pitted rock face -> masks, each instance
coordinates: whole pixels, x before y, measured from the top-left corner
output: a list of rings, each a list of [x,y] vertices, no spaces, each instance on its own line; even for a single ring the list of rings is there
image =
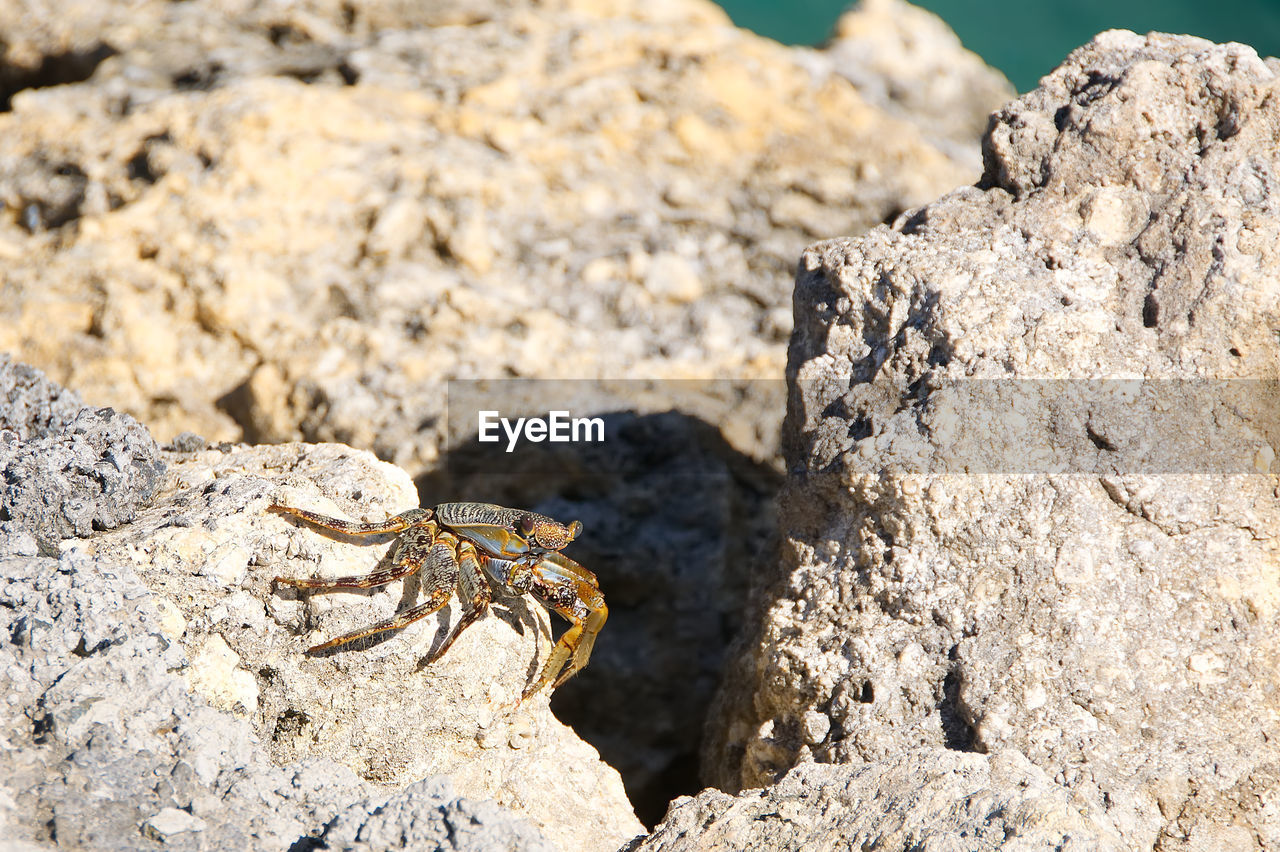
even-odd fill
[[[56,553],[60,541],[71,536],[84,537],[98,530],[112,529],[133,519],[138,511],[150,502],[159,487],[164,470],[159,448],[149,432],[133,418],[108,408],[86,408],[75,393],[60,388],[31,367],[0,357],[0,544],[7,553],[27,555]]]
[[[1123,843],[1099,808],[1082,805],[1025,757],[1013,751],[989,755],[965,754],[939,749],[913,749],[879,762],[854,767],[808,763],[797,766],[775,785],[731,795],[718,790],[705,790],[695,797],[679,799],[651,835],[628,847],[627,852],[687,852],[710,849],[759,849],[764,850],[963,849],[969,852],[1008,850],[1010,837],[1025,849],[1095,848],[1118,849]]]
[[[976,129],[1006,96],[1006,84],[934,19],[926,27],[899,2],[842,30],[840,50],[787,47],[738,29],[708,0],[362,0],[356,3],[263,0],[243,9],[213,0],[68,0],[0,18],[13,110],[0,112],[0,245],[6,289],[0,304],[0,345],[148,425],[163,443],[188,430],[216,443],[337,442],[373,452],[421,478],[448,467],[446,383],[501,377],[667,380],[729,375],[762,385],[781,378],[791,323],[792,274],[799,249],[811,240],[863,230],[980,175]],[[752,461],[775,465],[781,407],[772,400],[732,419],[704,415],[634,442],[615,471],[645,462],[628,483],[602,469],[573,471],[574,493],[589,533],[571,547],[597,549],[624,574],[607,589],[614,615],[589,678],[559,704],[624,773],[648,820],[659,818],[673,790],[696,791],[696,745],[751,561],[777,477],[755,477]],[[422,489],[425,501],[499,498],[477,477],[456,487]],[[684,433],[710,422],[735,454],[731,470]],[[567,491],[515,470],[530,497],[506,504],[534,507]],[[230,578],[245,569],[231,553],[207,571]],[[637,412],[642,418],[674,407],[666,400]],[[672,433],[684,458],[667,453]]]
[[[100,535],[81,546],[103,560],[132,565],[152,591],[177,611],[181,643],[192,663],[182,672],[203,700],[247,722],[273,760],[284,765],[315,759],[336,761],[372,783],[400,789],[428,776],[448,775],[460,797],[495,801],[533,825],[526,833],[567,848],[613,849],[641,831],[616,771],[601,762],[597,753],[552,716],[543,695],[516,705],[553,647],[546,610],[522,597],[504,596],[468,629],[442,658],[427,665],[431,652],[464,614],[455,596],[445,609],[393,633],[308,655],[308,645],[380,622],[415,604],[423,587],[414,575],[373,589],[302,593],[272,581],[272,577],[323,578],[367,575],[387,563],[393,535],[354,538],[291,522],[270,505],[307,505],[331,516],[379,522],[418,501],[416,490],[404,471],[343,445],[295,445],[228,447],[169,454],[170,471],[158,500],[127,528]],[[408,812],[369,822],[389,831],[424,806],[408,799]],[[369,809],[355,809],[338,832],[359,831]]]
[[[1273,331],[1280,326],[1280,89],[1274,69],[1245,47],[1172,36],[1108,32],[1077,51],[1036,90],[1001,110],[987,138],[985,182],[949,195],[859,239],[820,243],[806,252],[798,273],[786,442],[791,479],[782,502],[780,528],[787,533],[779,572],[765,581],[759,632],[732,664],[704,757],[710,782],[728,790],[769,783],[801,761],[876,762],[918,745],[982,752],[1017,749],[1061,786],[1092,803],[1131,848],[1280,845],[1274,768],[1280,764],[1280,584],[1274,413],[1280,357]],[[1217,392],[1212,419],[1232,426],[1233,444],[1221,447],[1177,428],[1179,411],[1058,417],[1065,392],[1020,412],[1017,430],[1006,417],[1027,382],[1055,381],[1070,392],[1119,378],[1174,389],[1194,380]],[[1144,443],[1178,449],[1163,467],[1132,465]],[[950,404],[959,381],[979,395],[964,407]],[[1228,378],[1249,391],[1233,403]]]

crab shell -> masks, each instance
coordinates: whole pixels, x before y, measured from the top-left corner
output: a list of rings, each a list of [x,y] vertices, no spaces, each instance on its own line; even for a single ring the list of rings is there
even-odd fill
[[[440,504],[432,510],[437,523],[464,539],[470,541],[487,554],[500,559],[520,559],[525,565],[537,560],[528,557],[561,550],[576,538],[583,527],[578,520],[566,525],[546,516],[531,512],[483,503],[460,502]]]

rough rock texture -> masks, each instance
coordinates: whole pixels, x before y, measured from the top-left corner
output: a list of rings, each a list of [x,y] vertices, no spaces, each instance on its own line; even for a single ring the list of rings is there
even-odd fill
[[[1274,379],[1280,372],[1280,291],[1274,271],[1280,264],[1280,90],[1274,70],[1244,46],[1113,31],[1075,52],[1040,88],[1001,110],[985,143],[986,178],[861,238],[823,243],[805,253],[798,278],[786,447],[793,474],[782,504],[783,564],[762,591],[759,632],[738,657],[711,723],[705,766],[712,782],[728,790],[769,783],[799,761],[876,762],[918,745],[991,753],[1015,749],[1109,822],[1129,849],[1274,848],[1280,844],[1280,563],[1274,381],[1218,414],[1231,421],[1253,467],[1230,475],[1197,473],[1203,460],[1190,452],[1177,470],[1152,472],[1130,464],[1128,435],[1176,445],[1189,437],[1135,408],[1131,419],[1028,418],[1018,430],[987,429],[947,403],[953,381],[988,378],[992,400],[1023,379]],[[998,464],[960,474],[950,450],[971,425]]]
[[[736,797],[714,789],[675,801],[663,823],[649,836],[628,847],[628,852],[688,852],[692,850],[828,850],[838,852],[872,849],[888,852],[926,849],[971,852],[983,850],[1119,849],[1122,841],[1093,807],[1076,799],[1015,750],[983,756],[929,748],[910,751],[879,762],[856,766],[803,763],[771,787],[746,791]]]
[[[377,852],[381,850],[440,850],[444,852],[478,852],[502,849],[511,852],[555,852],[556,848],[525,823],[491,801],[476,801],[454,797],[448,778],[432,777],[415,783],[386,801],[370,800],[346,808],[327,825],[317,848],[358,852]]]
[[[343,765],[321,758],[276,765],[255,736],[248,719],[216,708],[188,687],[193,662],[176,639],[183,626],[175,609],[143,586],[132,568],[72,553],[61,558],[0,559],[0,627],[10,639],[0,649],[0,679],[6,698],[0,721],[0,822],[7,849],[46,848],[53,840],[62,849],[282,849],[320,835],[330,849],[398,848],[382,839],[390,823],[410,838],[435,838],[454,826],[451,849],[552,849],[525,821],[493,804],[454,798],[445,779],[426,779],[387,799]],[[356,832],[370,826],[358,842]]]
[[[626,459],[611,466],[589,455],[567,459],[566,472],[499,485],[444,477],[454,450],[443,437],[447,382],[464,377],[730,377],[782,379],[794,261],[811,240],[862,230],[978,176],[976,131],[960,147],[909,121],[899,104],[935,101],[897,61],[890,105],[879,106],[884,84],[821,51],[787,48],[732,28],[719,8],[698,0],[487,2],[62,0],[0,16],[0,134],[0,258],[7,288],[0,304],[0,346],[145,422],[163,441],[189,429],[215,441],[336,441],[371,450],[415,476],[424,502],[472,498],[577,514],[588,524],[579,556],[603,577],[612,610],[597,664],[561,694],[556,707],[615,761],[651,821],[674,792],[696,791],[695,748],[727,636],[737,624],[736,596],[773,522],[767,505],[778,478],[758,465],[776,466],[781,404],[755,407],[748,417],[647,419],[673,402],[637,407]],[[998,75],[986,69],[938,112],[979,128],[1002,97]],[[903,34],[908,8],[896,8],[841,44],[842,52]],[[957,67],[975,60],[930,30],[930,53]],[[617,474],[645,471],[637,488]],[[677,475],[684,464],[700,474],[695,483]]]
[[[65,849],[214,848],[284,848],[331,819],[343,804],[368,793],[368,786],[333,761],[315,761],[277,768],[253,741],[250,728],[191,694],[178,671],[189,663],[167,624],[167,615],[129,567],[74,554],[61,558],[9,558],[0,563],[0,625],[9,639],[0,649],[0,678],[5,696],[0,757],[6,840],[54,841]]]
[[[156,443],[144,427],[128,415],[122,415],[108,408],[86,409],[75,394],[61,388],[27,365],[13,363],[0,353],[0,500],[0,552],[12,555],[55,554],[59,540],[71,536],[86,536],[95,530],[111,529],[129,521],[154,495],[164,470]]]
[[[419,590],[416,576],[365,592],[302,593],[272,584],[273,576],[330,577],[371,573],[383,559],[390,535],[361,540],[328,534],[266,510],[272,501],[357,520],[378,520],[417,505],[417,492],[407,475],[367,453],[336,445],[283,445],[252,448],[223,447],[170,455],[170,474],[158,500],[129,526],[82,544],[105,562],[132,564],[173,615],[176,635],[191,661],[183,673],[193,689],[215,707],[247,720],[273,759],[282,765],[318,756],[344,764],[368,781],[400,787],[430,775],[448,775],[462,797],[493,800],[528,819],[560,848],[612,849],[641,831],[616,772],[599,761],[597,753],[551,716],[545,694],[513,706],[551,649],[547,612],[528,598],[500,598],[490,615],[471,626],[443,658],[427,668],[423,660],[461,614],[456,604],[409,627],[315,656],[304,654],[306,646],[382,620],[411,605]]]
[[[257,544],[273,555],[289,544],[298,571],[322,568],[365,570],[377,559],[348,559],[338,550],[359,550],[346,543],[315,549],[276,516],[263,516],[260,491],[312,474],[322,482],[365,488],[371,499],[414,497],[404,474],[351,449],[284,447],[238,453],[267,468],[260,478],[239,472],[234,448],[209,449],[195,436],[181,438],[160,499],[115,532],[62,541],[59,558],[6,556],[0,562],[0,672],[0,821],[6,848],[177,849],[394,848],[492,849],[614,848],[638,830],[615,773],[600,766],[589,748],[553,723],[554,754],[538,763],[547,705],[535,701],[515,724],[480,722],[479,727],[506,738],[470,744],[517,757],[485,762],[488,770],[522,777],[493,780],[512,795],[533,800],[527,810],[545,812],[549,796],[561,808],[577,805],[550,842],[528,820],[493,802],[455,796],[449,779],[426,775],[391,778],[427,745],[442,748],[427,732],[397,727],[419,721],[407,712],[387,721],[386,708],[368,695],[390,676],[415,689],[423,684],[387,665],[361,668],[362,688],[346,689],[339,674],[298,676],[301,641],[284,632],[272,617],[300,632],[303,603],[266,594],[267,582],[247,565]],[[72,435],[92,410],[27,366],[4,363],[0,415],[20,456],[41,441]],[[47,503],[55,515],[71,504],[93,517],[150,503],[158,476],[120,478],[114,491],[61,492],[64,471],[34,465],[22,488],[51,495]],[[338,747],[323,757],[334,695],[376,720],[364,750],[390,756],[379,773]],[[537,660],[524,659],[489,677],[511,657],[483,647],[469,657],[468,679],[520,681]],[[247,669],[239,634],[255,628],[284,660]],[[102,436],[109,457],[123,458],[140,440],[133,430],[119,429]],[[591,789],[591,803],[574,798],[572,784],[599,772],[607,789]],[[273,713],[284,696],[299,696],[328,710]],[[323,628],[338,619],[322,601],[312,619]],[[533,657],[532,620],[526,618],[524,649]],[[461,705],[465,688],[444,692],[446,701]],[[612,825],[598,817],[612,804],[617,809]],[[472,787],[479,768],[458,773]],[[352,618],[367,597],[346,605]],[[425,701],[443,719],[468,713],[450,714]],[[470,716],[482,716],[484,708],[471,701]],[[133,424],[154,452],[150,434]],[[251,588],[269,600],[249,598]]]
[[[25,364],[14,363],[7,354],[0,353],[0,428],[5,434],[5,442],[26,441],[46,437],[64,431],[79,414],[85,406],[79,395],[52,382],[40,371]]]
[[[336,440],[373,450],[416,475],[436,462],[445,380],[462,377],[780,377],[791,317],[787,306],[795,257],[813,239],[862,230],[977,176],[922,139],[920,130],[870,104],[826,63],[733,28],[718,8],[698,0],[541,4],[267,3],[149,2],[96,3],[5,17],[0,26],[6,67],[29,86],[65,79],[55,73],[77,56],[101,58],[87,83],[17,91],[0,124],[6,144],[0,159],[0,249],[10,293],[0,308],[0,344],[72,387],[94,387],[104,400],[148,423],[164,441],[187,429],[213,440]]]
[[[956,34],[938,16],[900,0],[863,0],[838,19],[832,39],[817,55],[830,62],[836,73],[851,81],[866,100],[919,128],[927,140],[958,161],[980,168],[978,153],[970,143],[987,129],[989,113],[1016,94],[1009,81],[993,73],[978,56],[963,49]]]

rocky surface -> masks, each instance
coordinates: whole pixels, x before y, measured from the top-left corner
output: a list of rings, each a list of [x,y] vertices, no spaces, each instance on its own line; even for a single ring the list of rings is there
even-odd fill
[[[61,558],[6,558],[0,566],[0,617],[9,640],[0,651],[6,700],[3,716],[3,804],[6,842],[56,843],[66,849],[215,848],[284,848],[325,824],[341,806],[371,791],[348,769],[326,760],[277,768],[252,740],[250,729],[189,692],[187,682],[177,673],[189,663],[157,601],[128,566],[70,554]]]
[[[416,475],[437,463],[446,380],[471,377],[781,377],[790,322],[790,280],[798,252],[813,239],[860,231],[978,175],[923,138],[921,130],[869,103],[827,62],[734,29],[718,8],[698,0],[541,4],[265,3],[247,7],[148,0],[119,13],[99,2],[5,18],[0,30],[9,75],[29,87],[56,80],[83,56],[93,75],[74,86],[18,89],[0,123],[7,142],[0,160],[0,249],[13,295],[0,309],[0,350],[16,351],[69,387],[96,388],[102,400],[147,422],[163,441],[189,429],[213,440],[335,440],[373,450]],[[960,100],[953,111],[983,116],[1003,98],[993,83],[988,101]]]
[[[327,825],[318,840],[317,848],[361,852],[377,852],[381,850],[442,850],[446,852],[477,852],[500,849],[516,852],[554,852],[558,847],[550,843],[524,821],[490,801],[476,801],[455,797],[448,778],[428,777],[384,801],[376,798],[357,803],[344,809]]]
[[[557,697],[557,708],[619,767],[647,821],[658,818],[671,794],[698,790],[695,763],[701,725],[747,580],[771,533],[781,404],[739,388],[748,405],[696,407],[661,393],[606,410],[627,448],[623,456],[528,452],[506,478],[449,476],[459,458],[444,429],[445,402],[463,378],[782,378],[795,259],[811,240],[863,230],[976,177],[977,130],[1005,95],[1000,78],[906,6],[879,7],[830,50],[789,49],[733,28],[719,9],[701,0],[425,3],[268,0],[257,2],[26,3],[22,14],[0,16],[0,109],[0,255],[7,291],[0,305],[0,347],[147,424],[163,442],[189,429],[212,441],[336,441],[372,451],[415,476],[424,503],[471,498],[579,516],[588,524],[579,557],[602,576],[612,613],[595,664]],[[910,70],[916,59],[865,53],[888,36],[904,46],[917,26],[931,59],[967,70],[965,91],[947,93]],[[905,105],[924,103],[948,120],[917,121]],[[517,407],[504,391],[490,405]]]
[[[274,499],[339,512],[323,490],[379,513],[390,503],[417,498],[409,477],[365,453],[342,447],[209,448],[189,436],[164,455],[170,464],[159,491],[151,479],[124,479],[117,491],[69,496],[55,489],[62,472],[37,466],[24,485],[97,513],[98,504],[138,506],[134,521],[81,539],[64,540],[59,558],[6,556],[0,566],[0,627],[10,639],[0,650],[6,709],[0,719],[0,817],[9,844],[31,848],[178,849],[397,848],[490,849],[614,848],[640,831],[615,772],[549,714],[544,696],[515,711],[511,706],[549,648],[545,614],[518,599],[501,602],[500,617],[481,620],[436,667],[420,668],[432,634],[406,630],[393,642],[323,658],[304,656],[309,635],[363,624],[389,613],[412,588],[307,599],[272,588],[268,571],[289,575],[368,572],[383,549],[331,541],[264,511]],[[90,410],[28,366],[5,364],[8,395],[1,417],[25,438],[9,445],[19,458],[41,451],[48,441],[74,434]],[[121,429],[105,438],[108,452],[120,457],[137,438]]]
[[[641,831],[616,771],[601,763],[596,752],[550,714],[545,693],[515,707],[522,691],[537,674],[551,647],[548,613],[527,597],[500,598],[489,616],[472,625],[443,658],[428,668],[423,661],[462,614],[457,604],[401,630],[317,655],[303,653],[310,645],[383,620],[412,604],[420,591],[416,576],[363,592],[302,593],[272,583],[272,577],[329,577],[368,574],[382,563],[391,535],[363,540],[325,533],[266,510],[274,502],[356,520],[379,520],[417,505],[417,492],[406,474],[364,452],[337,445],[283,445],[252,448],[219,447],[170,456],[170,475],[156,502],[126,528],[96,537],[82,546],[105,562],[131,564],[171,611],[190,664],[182,671],[192,689],[214,707],[246,720],[273,760],[284,765],[319,756],[343,764],[368,781],[398,789],[431,775],[447,775],[462,797],[491,800],[525,817],[559,848],[612,849]],[[382,815],[388,824],[368,832],[385,832],[413,814]],[[339,838],[359,829],[343,825],[332,829]]]
[[[73,505],[117,528],[63,541],[57,557],[7,554],[0,561],[0,625],[9,641],[0,646],[0,679],[6,698],[0,722],[0,816],[6,848],[181,849],[378,848],[511,849],[612,848],[638,830],[615,774],[560,725],[551,723],[555,758],[575,760],[569,783],[594,770],[604,782],[591,803],[577,802],[561,779],[561,766],[538,768],[539,737],[549,716],[544,700],[525,710],[521,725],[480,723],[508,738],[475,746],[510,751],[521,767],[521,779],[499,782],[516,797],[558,797],[580,805],[564,823],[585,834],[548,839],[527,819],[487,798],[457,797],[450,779],[424,773],[408,779],[377,772],[315,733],[330,717],[310,708],[276,714],[286,677],[301,679],[302,699],[333,709],[332,678],[297,675],[301,647],[289,647],[278,667],[246,668],[237,631],[250,624],[279,646],[280,622],[302,632],[298,600],[247,602],[246,588],[263,591],[267,583],[248,569],[246,545],[262,544],[261,536],[227,537],[227,526],[236,526],[237,498],[267,485],[233,469],[236,449],[207,449],[189,435],[171,452],[168,476],[121,477],[114,490],[69,494],[56,489],[64,472],[35,465],[13,494],[45,491],[54,510]],[[45,453],[50,442],[78,435],[87,415],[117,426],[121,418],[90,408],[30,367],[5,362],[0,373],[6,392],[0,412],[17,459]],[[291,447],[244,453],[292,483],[311,472],[320,482],[363,483],[373,498],[414,494],[404,475],[354,449]],[[375,719],[365,751],[404,757],[395,765],[402,770],[427,744],[442,749],[440,737],[406,735],[375,700],[361,708]],[[110,457],[119,458],[142,442],[156,450],[149,434],[136,424],[100,436]],[[295,563],[347,566],[333,543],[322,554],[284,531]],[[485,649],[471,657],[470,679],[509,660]],[[365,687],[399,675],[393,667],[370,666],[359,673]],[[612,804],[618,808],[613,827],[592,818]],[[118,518],[120,504],[137,510],[133,524]],[[513,667],[502,676],[517,682],[525,667]],[[527,785],[541,782],[549,792],[527,794]],[[475,788],[474,775],[461,771],[456,778]],[[536,656],[535,642],[514,643]],[[370,697],[357,688],[348,694],[357,701]]]
[[[782,502],[783,561],[760,591],[758,630],[737,656],[712,719],[704,769],[725,790],[769,784],[804,760],[872,765],[922,747],[992,755],[1017,750],[1130,849],[1254,849],[1280,846],[1280,604],[1275,415],[1280,290],[1273,273],[1280,230],[1280,103],[1275,68],[1243,46],[1114,31],[1078,50],[1036,90],[999,111],[985,143],[985,176],[980,186],[959,190],[863,237],[817,244],[801,260],[789,368],[791,398],[784,438],[792,474]],[[1203,405],[1237,442],[1234,467],[1223,470],[1174,415],[1141,406],[1063,409],[1014,408],[1030,379],[1076,390],[1114,387],[1116,379],[1137,380],[1135,396],[1194,378],[1210,389]],[[1145,467],[1142,443],[1178,448],[1177,467]],[[959,381],[977,390],[956,405]]]
[[[120,416],[84,408],[27,370],[6,365],[5,453],[74,462],[98,473],[50,488],[45,508],[8,517],[3,534],[20,555],[0,565],[0,813],[7,843],[89,848],[615,848],[640,831],[616,774],[548,713],[545,696],[511,707],[550,646],[546,611],[522,599],[502,599],[441,661],[420,662],[457,617],[456,606],[397,634],[323,656],[302,650],[317,641],[386,617],[418,592],[412,579],[367,593],[294,594],[270,578],[357,573],[373,569],[386,540],[332,537],[264,510],[275,500],[369,521],[418,503],[467,495],[584,519],[573,554],[601,573],[614,611],[591,667],[556,701],[648,790],[687,775],[699,717],[746,575],[769,552],[768,496],[777,483],[769,417],[725,418],[727,407],[661,414],[657,404],[608,411],[608,429],[626,453],[557,448],[521,452],[509,476],[467,462],[444,437],[443,382],[471,376],[770,374],[788,329],[779,274],[796,240],[860,229],[962,180],[951,132],[884,115],[927,97],[851,84],[866,68],[892,68],[909,37],[884,53],[857,47],[863,27],[913,14],[894,4],[868,3],[827,51],[788,51],[732,29],[701,4],[135,5],[133,19],[89,6],[4,20],[0,256],[7,265],[0,342],[155,425],[165,438],[196,428],[214,439],[340,438],[405,465],[407,473],[347,445],[213,446],[193,434],[158,455],[144,430]],[[709,716],[708,780],[722,787],[676,803],[664,823],[632,848],[1269,848],[1280,844],[1275,388],[1275,69],[1242,47],[1110,32],[1078,52],[1031,94],[996,114],[979,185],[899,217],[861,240],[838,240],[811,248],[802,259],[785,434],[790,476],[779,525],[783,559],[755,589],[748,637]],[[1028,381],[1082,390],[1080,399],[1118,379],[1205,382],[1228,448],[1197,445],[1172,415],[1029,404]],[[48,461],[11,477],[35,496],[59,475]],[[1174,447],[1174,467],[1137,467],[1147,442]]]
[[[628,847],[628,852],[681,852],[685,850],[785,850],[818,849],[840,852],[859,850],[959,850],[1119,849],[1122,843],[1103,815],[1071,795],[1016,751],[982,755],[928,748],[908,751],[878,762],[855,766],[805,763],[794,768],[776,784],[735,796],[713,789],[675,801],[665,820],[651,835]]]
[[[61,388],[27,365],[16,364],[0,353],[0,540],[0,552],[12,555],[53,555],[61,538],[86,535],[128,522],[155,493],[164,469],[155,440],[136,420],[107,408],[87,410],[76,395]]]
[[[838,19],[830,42],[816,55],[853,84],[867,101],[916,126],[928,141],[957,161],[980,168],[980,155],[970,142],[985,132],[992,106],[1012,99],[1016,93],[1008,81],[994,74],[977,55],[964,51],[955,33],[937,15],[900,0],[863,0]]]

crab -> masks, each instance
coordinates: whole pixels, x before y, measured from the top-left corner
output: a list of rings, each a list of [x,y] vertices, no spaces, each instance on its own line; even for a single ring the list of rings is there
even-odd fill
[[[382,622],[338,637],[308,648],[310,654],[378,633],[402,628],[439,610],[451,599],[455,588],[464,610],[459,622],[423,665],[429,665],[444,655],[461,633],[486,612],[492,599],[492,582],[511,594],[531,593],[544,605],[572,623],[555,645],[537,681],[523,691],[521,703],[550,683],[553,691],[585,666],[608,612],[594,574],[559,551],[580,534],[581,524],[576,521],[566,525],[536,513],[484,503],[446,503],[430,508],[416,508],[375,523],[356,523],[289,506],[272,504],[268,510],[289,514],[323,528],[353,536],[400,533],[390,555],[391,566],[368,574],[324,580],[275,577],[275,583],[306,589],[372,588],[421,572],[426,600]]]

